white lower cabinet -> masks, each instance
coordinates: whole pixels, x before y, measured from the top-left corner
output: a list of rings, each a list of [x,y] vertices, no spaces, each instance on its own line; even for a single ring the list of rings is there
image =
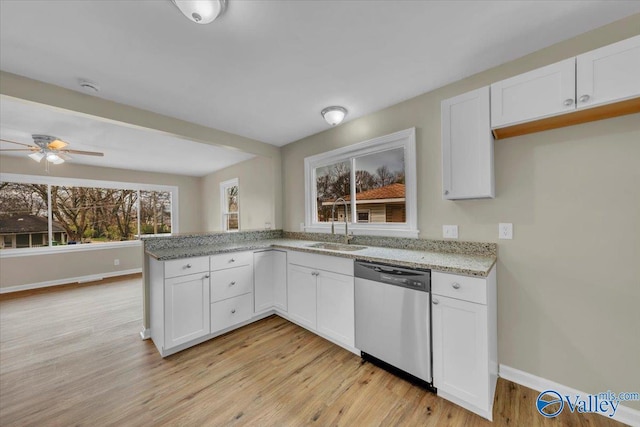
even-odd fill
[[[324,271],[320,271],[316,277],[317,293],[317,330],[326,335],[351,347],[355,345],[354,281],[353,277]]]
[[[209,326],[209,273],[201,273],[177,277],[165,280],[165,348],[171,348],[207,335],[210,331]]]
[[[254,256],[252,251],[211,256],[211,298],[210,319],[211,333],[216,333],[250,320],[253,315],[253,300],[254,278],[253,264]]]
[[[316,330],[317,313],[316,310],[316,277],[317,271],[311,268],[289,264],[288,271],[288,314],[291,319],[311,330]]]
[[[281,312],[287,312],[287,275],[286,252],[274,250],[268,250],[254,253],[254,313],[262,313],[275,309]]]
[[[149,290],[151,338],[163,357],[187,347],[192,343],[196,343],[205,339],[210,333],[210,286],[209,257],[198,257],[180,260],[158,261],[151,258],[148,262],[148,272]]]
[[[216,302],[211,305],[211,332],[219,331],[240,323],[245,322],[251,319],[253,313],[252,294],[248,293],[246,294]]]
[[[353,261],[349,259],[307,253],[289,252],[288,261],[288,316],[291,320],[308,329],[358,354],[354,347],[355,343],[355,330]]]
[[[433,353],[433,381],[439,395],[484,417],[491,421],[494,395],[497,379],[496,281],[494,268],[487,278],[473,278],[436,272],[432,272],[432,319]]]

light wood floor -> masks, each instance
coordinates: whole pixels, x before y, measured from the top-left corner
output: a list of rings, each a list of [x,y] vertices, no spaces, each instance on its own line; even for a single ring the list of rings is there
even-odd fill
[[[164,359],[160,357],[151,341],[140,341],[142,286],[139,276],[91,285],[68,286],[0,296],[0,426],[66,426],[75,425],[98,426],[110,425],[131,426],[181,425],[186,426],[222,425],[277,426],[326,425],[366,426],[387,425],[418,426],[491,426],[488,421],[361,360],[356,356],[293,324],[274,316]],[[611,426],[620,424],[595,414],[579,415],[565,411],[556,419],[544,419],[534,408],[537,392],[504,380],[499,380],[494,411],[494,426],[549,425]]]

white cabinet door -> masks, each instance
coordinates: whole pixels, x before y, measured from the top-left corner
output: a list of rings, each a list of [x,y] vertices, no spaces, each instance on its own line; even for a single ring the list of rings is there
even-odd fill
[[[434,385],[439,391],[443,391],[452,395],[479,408],[487,410],[489,402],[488,342],[487,317],[487,306],[480,304],[473,303],[433,294],[432,299],[433,357],[433,377]]]
[[[443,194],[444,199],[494,198],[495,193],[494,188],[493,137],[491,132],[490,117],[489,86],[442,101],[441,107]]]
[[[491,85],[491,127],[496,128],[569,112],[575,110],[576,57],[569,59],[497,82]]]
[[[287,312],[287,253],[282,251],[271,251],[273,259],[272,258],[273,272],[273,303],[276,309]]]
[[[165,350],[209,334],[210,330],[209,311],[210,307],[209,294],[209,273],[202,273],[167,279],[165,281],[164,303],[165,307]]]
[[[320,271],[317,277],[317,328],[318,332],[322,333],[342,343],[351,347],[355,346],[355,320],[354,309],[355,305],[354,296],[354,278],[350,276],[323,271]]]
[[[270,251],[254,252],[254,312],[257,313],[272,309],[274,304],[274,252]]]
[[[289,264],[288,269],[288,314],[291,319],[308,328],[314,331],[316,330],[316,277],[317,271],[312,269],[296,265]]]
[[[584,108],[640,96],[640,35],[588,52],[577,57],[577,108]]]

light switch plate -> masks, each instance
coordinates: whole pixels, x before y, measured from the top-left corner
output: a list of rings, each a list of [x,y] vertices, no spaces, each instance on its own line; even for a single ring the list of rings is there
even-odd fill
[[[457,239],[458,237],[458,226],[456,225],[443,225],[443,237],[446,238]]]
[[[513,239],[513,224],[511,223],[499,223],[498,229],[499,235],[499,239]]]

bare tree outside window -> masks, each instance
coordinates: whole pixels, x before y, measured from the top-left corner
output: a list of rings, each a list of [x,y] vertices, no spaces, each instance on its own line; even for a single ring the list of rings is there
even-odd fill
[[[75,244],[128,241],[137,239],[139,234],[154,234],[171,233],[171,191],[140,191],[140,203],[138,203],[138,191],[133,189],[106,188],[3,182],[0,185],[0,248],[26,248]],[[138,218],[140,214],[140,230],[138,230]],[[52,221],[49,227],[49,211]],[[50,197],[51,206],[46,205]]]
[[[239,184],[237,179],[231,180],[220,183],[221,197],[221,204],[222,226],[224,231],[239,231]]]
[[[152,191],[140,190],[140,234],[162,234],[171,233],[171,192],[167,191]]]
[[[403,148],[391,149],[353,158],[356,170],[351,171],[351,160],[315,168],[316,188],[317,222],[331,222],[331,212],[334,201],[340,197],[345,198],[349,206],[353,196],[351,192],[351,180],[355,179],[356,216],[346,212],[349,222],[394,223],[406,223],[405,169]],[[344,206],[340,203],[336,208],[334,220],[343,221],[345,217]]]

